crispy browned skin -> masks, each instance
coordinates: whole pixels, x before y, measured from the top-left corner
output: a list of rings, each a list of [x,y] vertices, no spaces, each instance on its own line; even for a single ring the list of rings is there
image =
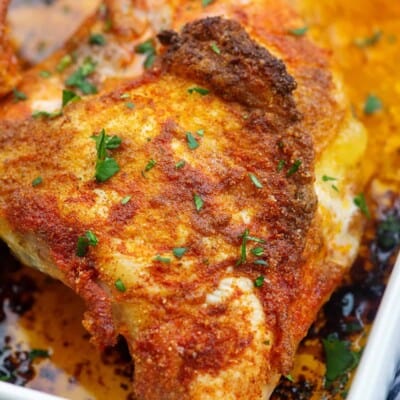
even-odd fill
[[[6,23],[6,14],[9,1],[7,0],[0,0],[0,97],[10,92],[17,83],[20,77],[19,72],[19,65],[18,60],[14,53],[14,49],[9,41]]]
[[[114,343],[118,333],[126,336],[135,362],[135,391],[139,399],[266,399],[280,373],[287,373],[294,353],[319,308],[336,285],[352,256],[343,254],[352,242],[346,237],[336,241],[341,226],[327,204],[320,178],[314,182],[314,171],[340,176],[341,190],[334,198],[339,208],[351,200],[358,183],[349,163],[327,169],[326,159],[335,159],[334,144],[351,123],[350,114],[335,102],[333,82],[325,55],[303,38],[294,38],[276,28],[291,20],[283,11],[291,12],[285,3],[265,2],[272,16],[270,25],[279,31],[262,31],[262,2],[253,4],[249,15],[223,0],[214,6],[224,8],[243,24],[223,18],[204,18],[184,26],[181,34],[166,30],[159,35],[165,47],[153,71],[113,91],[66,106],[63,115],[53,120],[33,119],[14,121],[7,117],[0,125],[0,234],[23,260],[64,281],[85,299],[89,308],[84,323],[100,346]],[[93,138],[104,128],[108,134],[122,137],[122,147],[112,151],[121,171],[103,184],[93,180],[96,156]],[[96,233],[100,242],[82,258],[75,255],[77,241],[88,229]],[[360,227],[351,209],[344,216],[353,224],[344,230],[357,242]],[[243,234],[248,230],[248,234],[263,240],[262,244],[248,239],[243,259]],[[189,130],[196,138],[199,148],[189,149],[186,136]],[[181,260],[171,255],[175,246],[189,249]],[[209,89],[209,94],[188,93],[188,89],[200,86]],[[128,289],[123,294],[114,287],[120,278]],[[295,104],[293,97],[295,81],[286,68],[299,78]],[[314,185],[322,195],[317,214]],[[205,204],[196,211],[194,195],[200,196]],[[261,246],[263,255],[256,258],[249,250]],[[266,278],[262,287],[254,287],[254,282],[261,275]],[[262,189],[255,186],[249,174],[254,174],[262,184]],[[40,175],[44,183],[32,188],[32,180]],[[247,30],[258,38],[258,44],[243,29],[247,20]],[[145,171],[150,159],[157,161],[151,170]],[[126,107],[126,96],[135,105],[133,109]],[[179,160],[187,161],[182,169],[175,167]],[[170,259],[168,263],[156,259],[157,254]],[[133,196],[127,204],[121,204],[122,197]],[[266,262],[268,266],[253,263],[258,258]],[[279,53],[288,67],[273,55]],[[316,140],[316,161],[312,139]],[[204,129],[204,136],[194,133]]]

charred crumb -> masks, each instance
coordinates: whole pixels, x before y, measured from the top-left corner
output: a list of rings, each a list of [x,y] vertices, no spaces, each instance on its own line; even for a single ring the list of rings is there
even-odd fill
[[[294,122],[300,117],[291,94],[296,87],[296,82],[287,72],[284,63],[276,58],[267,50],[254,42],[238,22],[218,17],[210,17],[186,24],[180,35],[172,31],[162,31],[158,36],[159,41],[168,48],[163,57],[163,65],[166,70],[178,75],[183,76],[205,85],[213,92],[229,101],[235,101],[247,107],[258,108],[284,117],[290,122]]]

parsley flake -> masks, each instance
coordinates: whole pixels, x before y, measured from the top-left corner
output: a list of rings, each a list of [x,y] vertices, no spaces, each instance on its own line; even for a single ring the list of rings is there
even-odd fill
[[[331,181],[335,181],[338,179],[336,178],[325,175],[324,176],[323,174],[322,179],[325,182]]]
[[[82,236],[78,237],[77,245],[76,254],[79,257],[84,257],[87,253],[89,245],[90,246],[95,246],[98,244],[98,240],[94,233],[90,230],[86,232],[84,236]]]
[[[371,35],[367,37],[361,38],[357,38],[354,40],[354,44],[360,48],[363,48],[375,45],[381,39],[382,35],[382,31],[378,30]]]
[[[245,229],[244,233],[240,236],[242,239],[240,251],[240,257],[236,264],[236,265],[240,265],[246,262],[247,258],[247,243],[248,241],[252,241],[260,243],[266,243],[263,239],[252,236],[249,233],[249,229]],[[264,261],[262,260],[255,260],[258,261]]]
[[[127,108],[132,110],[133,108],[134,110],[135,104],[132,102],[126,102],[125,105]]]
[[[294,36],[302,36],[306,34],[309,29],[307,26],[303,26],[303,27],[296,28],[288,30],[288,34],[289,33]]]
[[[185,160],[181,160],[179,161],[175,164],[175,168],[178,169],[180,169],[184,167],[186,163]]]
[[[39,72],[39,76],[43,78],[48,78],[52,75],[50,71],[44,70],[43,70]]]
[[[288,171],[287,173],[287,177],[289,177],[293,175],[293,174],[297,172],[302,162],[301,160],[297,159],[292,165]]]
[[[210,46],[213,51],[214,52],[219,55],[220,53],[221,55],[221,52],[219,48],[215,42],[212,42]]]
[[[67,54],[63,56],[59,62],[56,67],[57,72],[62,72],[71,65],[72,65],[73,61],[73,59],[71,55],[69,54]]]
[[[149,39],[144,42],[140,44],[139,44],[135,47],[135,51],[136,53],[146,55],[146,58],[143,65],[144,65],[145,69],[147,69],[151,68],[154,63],[156,56],[156,50],[154,44],[153,39]]]
[[[157,163],[155,160],[151,159],[150,159],[146,165],[144,171],[147,172],[154,168]]]
[[[40,110],[34,110],[32,114],[32,117],[35,118],[40,118],[42,117],[52,119],[62,115],[62,111],[61,110],[57,110],[53,112],[49,112]]]
[[[132,196],[128,195],[129,196],[125,196],[121,201],[121,204],[124,205],[125,205],[131,200]]]
[[[258,257],[262,255],[263,255],[264,251],[265,250],[261,247],[256,247],[252,249],[251,248],[251,253],[256,256]]]
[[[39,185],[43,182],[43,178],[40,176],[36,177],[32,182],[32,186],[35,187]]]
[[[29,359],[32,360],[36,359],[37,358],[49,358],[50,356],[49,351],[44,349],[32,349],[29,353]]]
[[[257,277],[254,282],[254,286],[258,288],[263,286],[264,282],[265,279],[263,275],[261,275]]]
[[[203,96],[209,94],[210,92],[209,90],[204,88],[198,87],[192,87],[187,90],[190,94],[194,93],[198,93]]]
[[[176,258],[182,258],[185,253],[186,253],[188,249],[184,247],[177,247],[172,250],[173,253]]]
[[[203,7],[205,7],[211,4],[214,0],[201,0],[201,3]]]
[[[193,200],[195,205],[196,211],[198,212],[202,209],[204,205],[204,201],[203,200],[198,194],[194,194],[193,196]]]
[[[153,259],[156,261],[169,264],[171,261],[171,259],[167,257],[163,257],[159,255],[158,255]]]
[[[361,193],[357,195],[353,200],[354,203],[367,218],[370,218],[370,214],[366,201],[365,197],[363,193]]]
[[[104,182],[111,178],[113,176],[118,172],[120,171],[120,170],[119,166],[114,158],[106,158],[103,160],[98,160],[96,164],[96,172],[95,176],[96,180],[100,182]]]
[[[89,56],[80,67],[67,78],[66,82],[65,82],[67,86],[74,87],[80,90],[85,95],[97,93],[97,89],[87,78],[95,72],[96,64]]]
[[[268,266],[268,264],[265,260],[261,260],[261,259],[259,260],[255,260],[253,263],[256,265]]]
[[[204,129],[200,129],[195,132],[195,133],[200,136],[203,137],[204,135],[204,131],[205,133]]]
[[[383,108],[382,101],[376,96],[371,94],[369,95],[368,95],[364,104],[364,108],[363,110],[366,115],[370,115],[382,109]]]
[[[117,279],[114,284],[116,289],[120,292],[122,292],[122,293],[126,291],[126,287],[121,279]]]
[[[283,168],[285,164],[285,160],[280,160],[278,163],[277,170],[278,172],[282,171]]]
[[[259,189],[263,188],[263,186],[256,176],[257,175],[255,175],[251,173],[248,174],[251,180],[255,187]]]
[[[196,139],[192,134],[191,132],[186,132],[186,135],[188,146],[191,150],[193,150],[199,147],[199,144]]]
[[[82,98],[75,93],[75,92],[69,90],[65,90],[65,88],[62,93],[62,107],[65,107],[68,103],[77,101],[81,99]]]
[[[91,34],[89,38],[89,44],[94,45],[102,46],[106,44],[106,41],[105,36],[99,33],[95,33],[97,34]]]
[[[15,88],[14,87],[12,91],[13,93],[14,102],[17,102],[27,100],[27,95],[21,91],[20,91]]]

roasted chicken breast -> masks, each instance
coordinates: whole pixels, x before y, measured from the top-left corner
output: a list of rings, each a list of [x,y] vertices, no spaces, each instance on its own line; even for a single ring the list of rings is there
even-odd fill
[[[0,235],[23,262],[65,282],[85,300],[88,310],[83,323],[99,346],[112,345],[119,334],[125,336],[135,363],[134,391],[139,399],[268,399],[280,375],[289,371],[296,348],[321,306],[340,281],[356,254],[362,225],[360,212],[353,200],[364,183],[356,171],[365,149],[366,137],[362,126],[354,120],[342,89],[331,69],[328,53],[292,31],[303,23],[284,1],[230,2],[219,0],[206,7],[185,2],[170,5],[170,28],[158,32],[158,57],[146,73],[113,86],[106,85],[96,94],[67,103],[58,113],[28,115],[29,105],[5,102],[0,127]]]

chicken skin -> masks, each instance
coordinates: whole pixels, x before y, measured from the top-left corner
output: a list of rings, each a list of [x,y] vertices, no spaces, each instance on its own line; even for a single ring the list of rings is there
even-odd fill
[[[135,363],[134,391],[138,399],[268,399],[280,375],[288,373],[297,347],[321,307],[348,269],[356,253],[362,227],[362,218],[353,200],[362,188],[362,177],[355,173],[365,151],[366,135],[361,125],[353,119],[346,99],[331,70],[328,53],[292,31],[303,23],[285,2],[265,0],[234,3],[218,0],[207,6],[183,2],[158,7],[171,17],[152,40],[147,56],[154,55],[154,61],[144,73],[132,69],[129,78],[112,80],[85,96],[81,86],[72,88],[64,82],[63,72],[53,78],[62,88],[66,84],[70,97],[54,110],[32,115],[32,103],[14,105],[6,98],[0,120],[0,236],[23,262],[63,281],[81,296],[87,305],[84,324],[99,347],[114,344],[119,334],[125,337]],[[137,44],[148,35],[115,27],[115,34]],[[82,76],[88,83],[104,82],[101,67],[97,76]],[[30,76],[21,82],[35,96]],[[143,64],[143,56],[135,55],[130,65]],[[101,62],[93,56],[92,66]]]

